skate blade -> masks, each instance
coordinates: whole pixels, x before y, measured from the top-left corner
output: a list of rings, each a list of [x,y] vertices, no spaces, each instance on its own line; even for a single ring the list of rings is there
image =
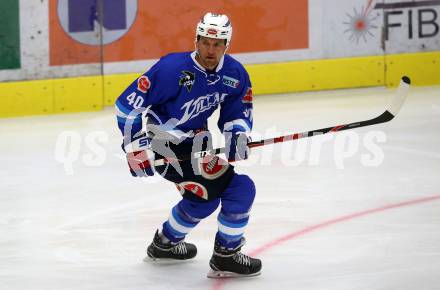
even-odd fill
[[[163,258],[158,258],[147,255],[143,258],[143,262],[152,263],[167,264],[171,264],[187,262],[193,259],[181,259]]]
[[[159,258],[151,257],[147,255],[147,257],[146,255],[143,259],[143,262],[152,262],[161,260]]]
[[[218,279],[227,278],[237,278],[250,277],[257,276],[261,274],[261,271],[251,274],[240,274],[232,272],[226,271],[220,271],[212,270],[212,269],[208,272],[207,277],[210,278]]]

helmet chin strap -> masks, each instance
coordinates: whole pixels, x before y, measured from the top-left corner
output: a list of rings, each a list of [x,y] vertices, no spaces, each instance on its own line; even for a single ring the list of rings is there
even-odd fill
[[[196,52],[196,56],[199,56],[199,54],[200,56],[199,51],[197,47],[197,38],[194,42],[194,47]]]

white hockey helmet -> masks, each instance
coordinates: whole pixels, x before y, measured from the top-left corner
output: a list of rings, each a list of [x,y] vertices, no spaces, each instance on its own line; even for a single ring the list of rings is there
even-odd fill
[[[196,42],[197,40],[198,36],[202,36],[210,38],[221,39],[226,39],[226,46],[228,46],[231,40],[232,34],[232,27],[231,23],[229,19],[226,15],[210,13],[206,13],[201,19],[197,25],[196,32]]]

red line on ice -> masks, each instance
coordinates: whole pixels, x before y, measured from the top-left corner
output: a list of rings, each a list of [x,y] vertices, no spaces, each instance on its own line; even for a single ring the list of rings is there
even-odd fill
[[[440,195],[436,195],[434,196],[426,197],[413,200],[406,201],[399,203],[387,205],[377,208],[370,209],[335,218],[327,221],[322,222],[288,234],[275,239],[261,246],[248,253],[251,256],[257,256],[264,252],[282,244],[283,243],[324,228],[337,224],[353,220],[354,219],[373,214],[383,212],[388,210],[400,208],[438,200],[440,200]],[[220,290],[223,286],[229,279],[220,279],[215,281],[212,290]]]

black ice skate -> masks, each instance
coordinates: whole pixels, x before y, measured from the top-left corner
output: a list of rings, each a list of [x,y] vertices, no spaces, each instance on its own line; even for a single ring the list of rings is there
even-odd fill
[[[212,256],[209,264],[210,264],[211,269],[207,276],[211,278],[245,277],[256,276],[261,273],[262,264],[260,259],[255,259],[241,253],[241,247],[245,244],[245,240],[243,237],[241,244],[234,249],[230,250],[220,246],[220,244],[216,241],[215,243],[214,252]]]
[[[171,242],[165,243],[163,242],[161,237],[158,231],[156,231],[153,241],[147,249],[147,257],[153,260],[167,259],[168,260],[183,260],[190,259],[195,257],[197,253],[197,249],[195,245],[182,241],[176,244],[172,244]]]

